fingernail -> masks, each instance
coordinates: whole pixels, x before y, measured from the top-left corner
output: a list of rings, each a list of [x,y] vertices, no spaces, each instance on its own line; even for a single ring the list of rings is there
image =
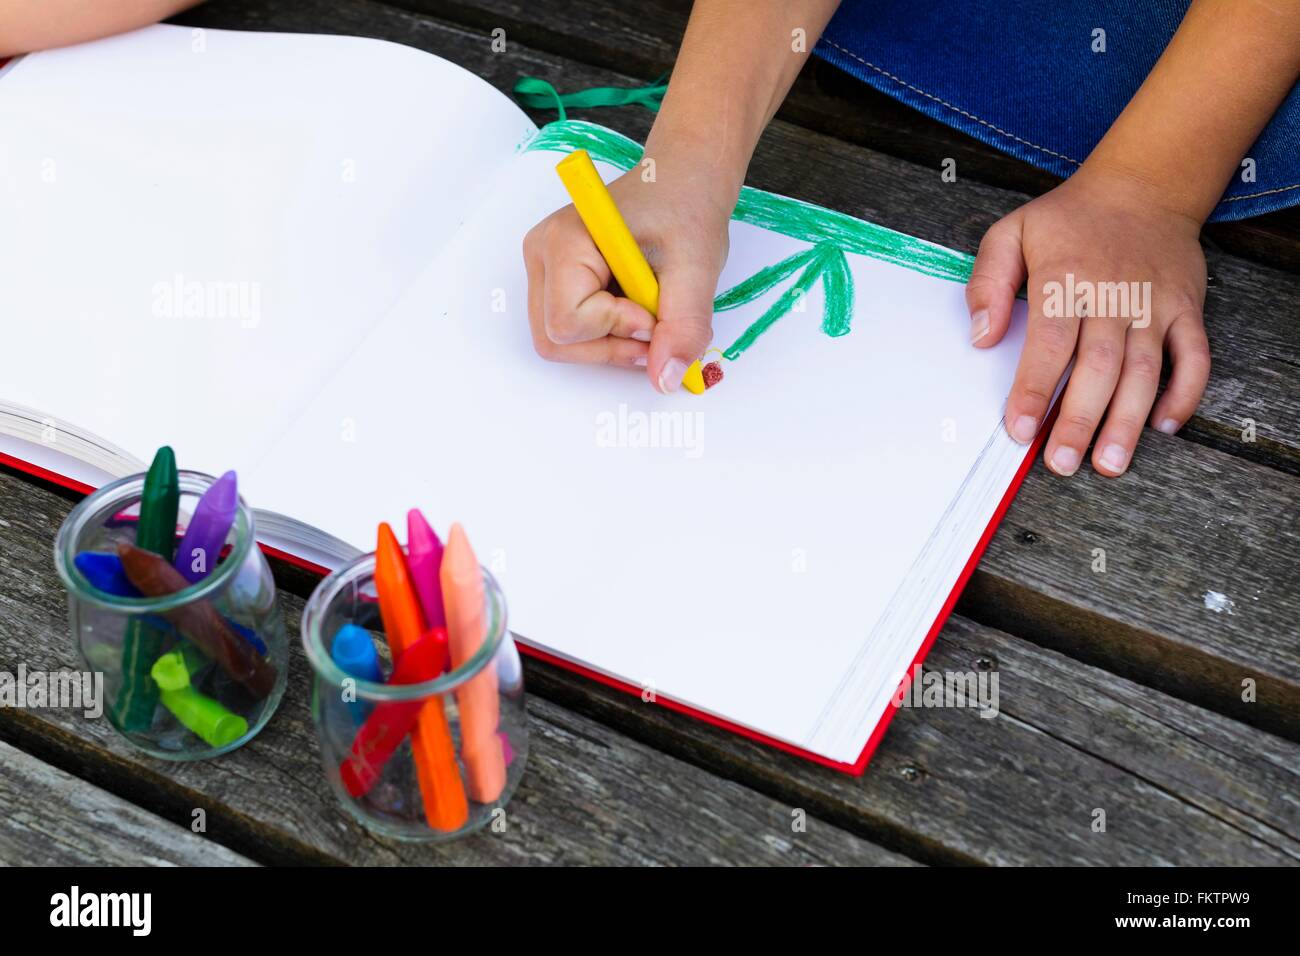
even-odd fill
[[[1081,458],[1079,451],[1067,446],[1060,446],[1054,451],[1050,462],[1052,470],[1063,476],[1073,475],[1079,467]]]
[[[1119,473],[1125,469],[1128,459],[1128,451],[1118,444],[1110,444],[1104,448],[1100,460],[1100,465],[1109,471]]]
[[[651,331],[646,330],[637,330],[631,333],[630,337],[635,340],[643,342],[650,342],[652,337]]]
[[[645,367],[648,362],[648,357],[643,355],[635,357],[632,365],[640,367]]]
[[[1037,431],[1037,421],[1033,416],[1023,415],[1016,419],[1012,425],[1011,434],[1016,441],[1027,444],[1033,440]]]
[[[658,385],[660,391],[666,394],[676,391],[681,385],[687,366],[678,359],[672,357],[664,366],[659,377]]]
[[[972,343],[976,343],[989,333],[990,329],[990,321],[988,311],[982,309],[971,314],[971,320],[970,339]]]
[[[1178,422],[1171,418],[1166,418],[1159,423],[1157,427],[1160,432],[1170,435],[1175,435],[1179,428]]]

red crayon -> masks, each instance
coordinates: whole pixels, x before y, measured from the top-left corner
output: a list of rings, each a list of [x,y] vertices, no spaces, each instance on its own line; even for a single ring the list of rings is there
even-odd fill
[[[386,763],[415,725],[425,700],[380,703],[357,731],[348,757],[340,765],[340,776],[345,789],[354,799],[364,796],[378,780]],[[389,683],[395,684],[411,684],[433,679],[441,673],[446,636],[445,628],[432,628],[400,655]]]

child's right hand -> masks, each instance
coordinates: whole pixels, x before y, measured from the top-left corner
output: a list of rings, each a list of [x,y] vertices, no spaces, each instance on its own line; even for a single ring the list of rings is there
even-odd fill
[[[535,350],[549,361],[645,367],[650,380],[662,393],[677,389],[688,366],[701,357],[710,344],[714,293],[728,250],[728,224],[738,189],[699,173],[698,165],[661,159],[654,168],[654,180],[646,182],[640,165],[610,184],[610,193],[659,280],[659,321],[642,307],[610,291],[611,273],[572,205],[557,211],[532,228],[522,243],[528,279],[528,314]]]

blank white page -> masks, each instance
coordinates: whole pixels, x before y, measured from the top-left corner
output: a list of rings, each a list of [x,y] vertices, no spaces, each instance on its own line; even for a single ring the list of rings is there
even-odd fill
[[[154,26],[130,34],[26,57],[0,75],[0,302],[7,338],[0,368],[0,396],[103,436],[146,462],[159,444],[172,443],[183,466],[219,473],[229,467],[247,470],[446,242],[534,124],[490,85],[452,64],[406,46],[351,37],[280,35]]]
[[[452,246],[363,344],[259,469],[260,506],[292,514],[368,551],[379,520],[400,522],[407,508],[419,505],[442,532],[453,519],[463,521],[481,561],[499,576],[510,607],[510,628],[529,643],[793,744],[810,745],[820,715],[998,424],[1023,339],[1023,321],[993,350],[971,348],[963,285],[862,256],[849,256],[857,293],[852,332],[836,339],[821,333],[821,286],[726,369],[726,379],[702,396],[654,393],[643,371],[547,364],[534,354],[528,330],[520,243],[526,228],[568,200],[554,171],[557,153],[524,153]],[[803,248],[806,243],[735,222],[721,290]],[[665,411],[679,427],[676,447],[637,447],[635,417]],[[728,346],[779,292],[715,318],[715,345]],[[851,763],[865,740],[821,751]]]

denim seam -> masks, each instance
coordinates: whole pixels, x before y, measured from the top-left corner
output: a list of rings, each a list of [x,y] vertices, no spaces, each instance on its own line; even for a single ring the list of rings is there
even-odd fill
[[[1262,197],[1300,188],[1300,183],[1289,185],[1238,196],[1226,196],[1222,198],[1222,202],[1230,202]]]
[[[1017,136],[959,107],[900,78],[823,36],[821,41],[889,79],[941,105],[950,110],[1018,143],[1025,145],[1078,166],[1083,165],[1080,161]]]

